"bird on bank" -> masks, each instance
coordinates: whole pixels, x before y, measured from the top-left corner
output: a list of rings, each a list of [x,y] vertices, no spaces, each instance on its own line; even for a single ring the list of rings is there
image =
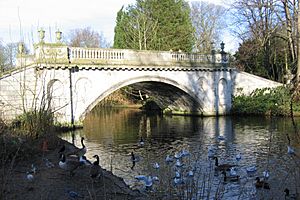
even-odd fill
[[[66,158],[64,154],[61,154],[61,158],[59,162],[59,167],[64,170],[68,171],[70,174],[70,176],[73,176],[74,174],[74,172],[81,164],[79,160],[66,160]]]
[[[226,170],[224,171],[229,171],[230,169],[231,168],[237,166],[235,165],[225,163],[220,165],[219,166],[218,157],[214,157],[215,161],[215,170],[221,171]]]
[[[80,162],[82,162],[80,163],[86,166],[88,166],[92,165],[91,161],[90,161],[85,157],[87,156],[82,155],[84,156],[80,156],[79,161]]]
[[[68,156],[73,155],[75,155],[79,157],[85,155],[87,151],[87,149],[83,141],[84,141],[84,137],[81,137],[81,143],[82,147],[80,148],[75,147],[77,146],[71,145],[67,145],[69,146],[63,145],[61,148],[58,153],[60,154],[62,153]]]
[[[131,161],[134,162],[138,162],[140,160],[139,156],[136,156],[132,151],[131,153]]]
[[[258,188],[270,189],[269,183],[265,182],[267,181],[262,180],[261,181],[259,177],[256,177],[255,187]]]
[[[154,181],[159,181],[159,178],[157,176],[153,176],[152,178],[152,176],[138,175],[134,177],[136,178],[134,179],[140,180],[138,181],[143,181],[144,183],[144,187],[145,185],[146,189],[151,189],[152,186]]]
[[[99,157],[98,155],[94,155],[93,158],[96,158],[96,161],[93,162],[90,169],[90,177],[93,179],[99,178],[101,174],[102,170],[99,164]]]

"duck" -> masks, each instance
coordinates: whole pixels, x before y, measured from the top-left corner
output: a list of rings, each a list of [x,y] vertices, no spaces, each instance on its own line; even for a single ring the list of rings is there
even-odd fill
[[[230,169],[231,168],[237,166],[235,165],[225,163],[220,165],[219,166],[218,157],[214,157],[215,161],[215,170],[221,171],[226,170],[224,171],[229,171]]]
[[[228,181],[232,182],[236,182],[240,180],[240,176],[235,173],[233,175],[230,171],[230,173],[229,177],[224,169],[222,172],[223,176],[224,174],[224,180],[223,178],[224,182],[228,182]]]
[[[78,161],[80,160],[66,160],[66,156],[63,154],[61,154],[61,158],[59,162],[59,167],[64,170],[69,171],[71,177],[72,176],[74,175],[74,171],[82,164]]]
[[[32,182],[34,180],[34,176],[32,172],[28,171],[26,173],[26,179],[30,182]]]
[[[93,158],[94,158],[97,160],[93,162],[90,168],[89,175],[90,173],[90,176],[92,179],[99,178],[99,175],[100,177],[102,171],[100,166],[99,163],[99,157],[98,155],[94,155]]]
[[[181,154],[181,158],[182,157],[190,156],[190,152],[187,150],[183,149],[180,154]]]
[[[297,193],[295,194],[290,194],[290,190],[287,188],[286,187],[284,191],[285,195],[285,199],[292,199],[290,200],[295,199],[299,198],[298,197]]]
[[[218,138],[217,136],[218,140],[225,140],[225,137],[223,136],[218,136]]]
[[[259,177],[256,177],[255,187],[258,188],[270,189],[269,183],[265,182],[267,181],[262,180],[261,181]]]
[[[48,160],[50,159],[44,158],[43,157],[43,161],[44,161],[47,168],[53,168],[55,165],[50,161]]]

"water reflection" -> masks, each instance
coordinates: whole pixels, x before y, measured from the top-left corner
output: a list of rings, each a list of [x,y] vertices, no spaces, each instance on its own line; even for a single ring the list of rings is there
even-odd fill
[[[189,199],[187,195],[196,199],[214,199],[216,194],[223,195],[223,199],[284,199],[284,188],[288,187],[291,191],[295,190],[299,176],[298,159],[287,154],[287,145],[286,132],[290,135],[292,145],[297,148],[297,141],[289,119],[271,119],[254,117],[250,118],[212,117],[207,118],[176,116],[147,115],[139,110],[129,109],[103,109],[92,113],[86,118],[83,130],[78,130],[75,134],[76,144],[80,147],[80,137],[85,136],[88,150],[87,157],[91,159],[94,154],[100,155],[100,165],[121,177],[132,187],[141,189],[144,185],[134,177],[140,175],[158,177],[160,181],[153,183],[153,190],[169,195],[165,199],[171,199],[185,195],[185,199]],[[211,152],[218,157],[220,164],[228,163],[236,165],[236,172],[240,177],[239,182],[224,182],[222,173],[215,171],[215,160],[208,156]],[[263,177],[263,173],[268,169],[271,191],[259,190],[255,188],[255,177]],[[190,156],[181,156],[176,162],[174,157],[185,151],[190,152]],[[71,134],[64,134],[63,138],[72,142]],[[166,162],[167,155],[173,157],[174,162]],[[252,167],[256,167],[252,173],[246,170]],[[140,138],[144,139],[144,145],[139,145]],[[155,163],[159,163],[159,168],[153,167]],[[137,159],[132,161],[132,152]],[[237,155],[241,155],[241,159],[237,159]],[[193,177],[189,176],[192,172]]]

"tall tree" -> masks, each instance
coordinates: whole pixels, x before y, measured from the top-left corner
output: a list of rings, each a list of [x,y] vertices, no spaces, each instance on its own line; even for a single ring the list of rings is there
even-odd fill
[[[201,1],[191,2],[191,17],[193,25],[195,29],[195,51],[203,53],[210,53],[212,49],[213,42],[220,43],[220,33],[223,28],[225,28],[226,24],[225,15],[226,11],[224,7],[209,3]]]
[[[166,0],[162,1],[158,0],[137,0],[136,5],[127,6],[126,11],[120,10],[117,17],[117,24],[115,30],[114,47],[123,48],[127,48],[149,50],[178,50],[180,49],[188,52],[192,50],[194,39],[193,35],[194,31],[190,17],[190,9],[188,3],[183,0]]]

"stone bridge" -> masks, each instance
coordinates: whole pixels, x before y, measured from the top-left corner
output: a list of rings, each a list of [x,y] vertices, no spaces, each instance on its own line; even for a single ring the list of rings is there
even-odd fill
[[[60,43],[46,43],[42,41],[35,46],[34,55],[24,54],[22,45],[19,46],[17,69],[0,77],[0,118],[9,120],[26,111],[43,108],[51,108],[58,122],[67,122],[82,121],[89,112],[102,100],[116,90],[129,86],[140,92],[143,96],[153,100],[165,112],[173,114],[192,114],[204,116],[211,115],[222,115],[230,113],[232,96],[240,92],[247,94],[258,88],[279,86],[281,84],[237,70],[230,65],[223,48],[218,54],[214,50],[211,55],[196,54],[168,51],[144,51],[113,49],[87,48],[79,48],[69,47]]]

